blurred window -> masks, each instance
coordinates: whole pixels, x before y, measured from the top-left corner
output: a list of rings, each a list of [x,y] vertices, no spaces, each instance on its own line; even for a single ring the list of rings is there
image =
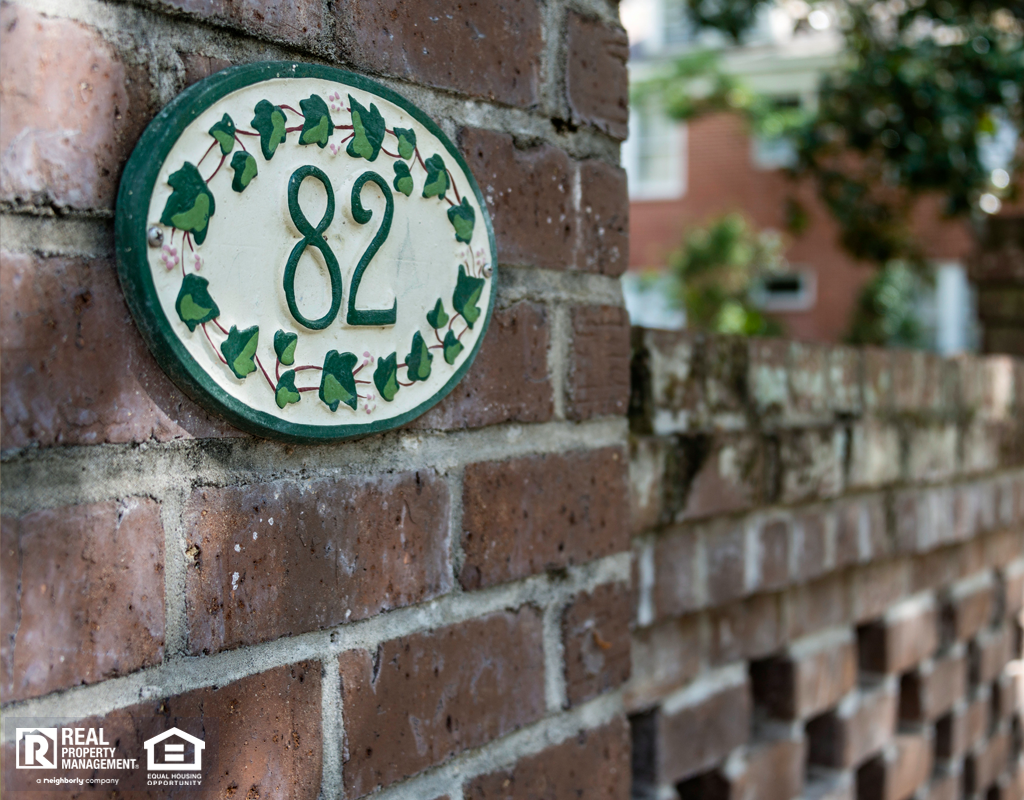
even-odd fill
[[[813,307],[816,301],[816,274],[809,270],[796,270],[788,272],[762,276],[755,282],[752,300],[761,310],[779,312],[804,311]]]
[[[622,160],[628,176],[630,198],[639,200],[676,199],[682,197],[686,190],[686,126],[668,118],[660,108],[653,104],[635,105],[630,115],[629,136],[622,149]]]

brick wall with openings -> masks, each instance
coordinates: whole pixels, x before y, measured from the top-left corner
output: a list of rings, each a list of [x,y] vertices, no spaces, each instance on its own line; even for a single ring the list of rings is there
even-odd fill
[[[138,758],[143,740],[190,716],[218,721],[221,736],[205,796],[290,799],[580,797],[626,800],[630,791],[630,735],[621,686],[629,675],[631,584],[628,423],[630,336],[618,280],[628,261],[626,184],[617,159],[627,120],[626,44],[615,0],[509,0],[501,3],[376,0],[80,0],[11,0],[0,5],[0,285],[2,504],[0,698],[5,718],[46,717],[104,727]],[[263,60],[294,60],[333,65],[372,77],[423,108],[461,150],[481,187],[494,222],[500,266],[495,314],[476,363],[450,397],[402,430],[333,446],[287,446],[249,437],[198,407],[171,383],[148,352],[126,308],[115,270],[113,218],[120,172],[147,122],[186,86],[229,66]],[[13,769],[13,741],[3,739],[3,770]]]
[[[1024,363],[1005,357],[941,359],[930,354],[633,330],[630,481],[634,564],[631,671],[624,690],[632,737],[633,797],[666,800],[1005,800],[1024,797],[1021,720],[1024,673],[1021,649],[1024,567]]]

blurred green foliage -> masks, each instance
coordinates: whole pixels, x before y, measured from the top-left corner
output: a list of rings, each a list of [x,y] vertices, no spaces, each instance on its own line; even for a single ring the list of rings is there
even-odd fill
[[[922,289],[921,273],[904,262],[895,261],[884,265],[862,289],[853,313],[847,342],[856,345],[881,345],[911,347],[923,347],[923,333],[917,312]]]

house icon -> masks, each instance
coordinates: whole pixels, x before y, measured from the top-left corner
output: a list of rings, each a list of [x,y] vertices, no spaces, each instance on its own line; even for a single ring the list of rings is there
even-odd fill
[[[144,742],[144,747],[147,752],[147,768],[151,771],[200,771],[202,751],[205,747],[204,741],[173,726],[172,728]]]

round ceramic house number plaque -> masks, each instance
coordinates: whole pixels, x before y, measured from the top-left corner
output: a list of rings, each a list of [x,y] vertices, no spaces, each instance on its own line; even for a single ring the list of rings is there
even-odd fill
[[[117,231],[120,278],[132,313],[159,362],[177,384],[204,406],[251,433],[293,441],[338,440],[394,428],[420,415],[446,395],[465,374],[486,332],[495,293],[495,246],[490,221],[476,183],[456,148],[424,113],[393,92],[365,78],[319,65],[265,63],[231,68],[189,88],[162,111],[145,132],[127,166],[118,198]]]

